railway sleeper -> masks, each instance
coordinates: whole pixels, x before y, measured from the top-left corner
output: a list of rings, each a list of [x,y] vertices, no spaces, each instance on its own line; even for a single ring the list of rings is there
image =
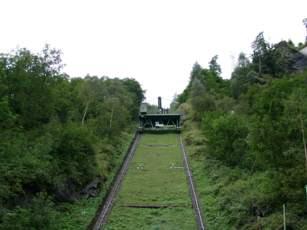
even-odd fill
[[[192,208],[192,205],[184,205],[168,204],[164,204],[166,205],[160,204],[162,205],[154,204],[128,204],[124,205],[121,205],[121,207],[132,208],[142,208],[153,209],[170,208]]]
[[[170,144],[147,144],[143,146],[150,147],[175,147],[178,145]]]

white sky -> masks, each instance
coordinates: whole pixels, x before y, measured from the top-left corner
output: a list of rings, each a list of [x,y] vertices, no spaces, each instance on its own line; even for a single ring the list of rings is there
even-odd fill
[[[162,96],[164,105],[169,104],[175,93],[181,93],[187,84],[192,66],[196,61],[206,68],[211,57],[217,54],[222,68],[224,78],[229,78],[239,52],[243,51],[249,54],[251,43],[259,32],[263,30],[267,40],[272,43],[277,42],[282,39],[292,39],[295,43],[303,42],[306,34],[302,21],[307,15],[307,0],[301,0],[165,0],[72,0],[0,0],[0,52],[7,52],[18,47],[25,47],[35,52],[40,51],[47,42],[54,48],[61,49],[63,53],[63,62],[67,65],[63,70],[72,77],[90,75],[117,77],[132,77],[139,81],[146,92],[147,101],[157,104],[157,96]]]

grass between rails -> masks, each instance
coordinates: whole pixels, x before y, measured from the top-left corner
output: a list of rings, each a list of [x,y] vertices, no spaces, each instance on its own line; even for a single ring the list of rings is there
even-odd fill
[[[103,184],[102,189],[100,193],[97,197],[93,198],[86,199],[84,198],[79,200],[74,203],[70,204],[67,203],[62,205],[59,209],[62,211],[62,215],[58,220],[60,229],[64,229],[83,230],[87,227],[92,219],[95,215],[97,210],[103,199],[107,194],[107,191],[111,184],[115,176],[117,171],[121,165],[133,136],[133,132],[129,133],[123,134],[122,141],[122,148],[120,152],[117,156],[116,162],[114,164],[115,166],[110,173],[107,179]],[[98,166],[105,163],[103,160],[100,160],[100,156],[96,156]]]
[[[177,134],[145,134],[142,137],[133,159],[130,165],[117,198],[105,229],[196,229],[194,213],[189,194],[187,181],[183,166],[182,154],[179,148]],[[144,208],[133,208],[125,207],[128,205],[168,205],[177,207],[160,208],[158,209]]]

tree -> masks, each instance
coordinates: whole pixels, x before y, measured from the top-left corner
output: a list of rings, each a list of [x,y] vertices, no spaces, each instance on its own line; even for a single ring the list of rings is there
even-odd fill
[[[270,45],[268,44],[264,38],[263,32],[260,32],[256,37],[255,41],[252,43],[253,53],[252,57],[253,63],[253,64],[255,67],[255,71],[257,71],[260,77],[261,75],[262,77],[263,73],[270,73],[270,65],[272,64],[271,49]]]
[[[137,118],[137,113],[138,115],[140,105],[145,98],[144,93],[145,93],[142,89],[139,83],[134,79],[131,79],[127,78],[123,80],[123,83],[129,92],[130,92],[131,96],[136,103],[132,105],[130,109],[132,114],[134,115],[134,118]]]
[[[238,99],[241,94],[246,92],[248,88],[254,81],[253,77],[251,77],[251,72],[252,68],[251,64],[249,60],[245,55],[244,53],[240,53],[238,58],[237,65],[234,70],[231,76],[231,86],[232,94],[234,98]]]
[[[214,100],[211,95],[207,94],[204,86],[200,80],[196,79],[192,82],[191,93],[191,104],[194,111],[194,114],[195,120],[201,120],[202,116],[204,112],[213,110],[215,107]]]
[[[209,63],[209,70],[215,74],[216,76],[220,76],[221,72],[221,68],[219,64],[217,63],[218,55],[214,55],[216,56],[213,56]]]
[[[84,108],[82,117],[81,124],[84,125],[86,117],[87,117],[88,111],[90,105],[95,99],[95,92],[93,88],[94,85],[91,79],[87,77],[86,81],[81,84],[79,94],[81,100]]]
[[[5,71],[0,73],[2,75],[1,78],[6,85],[7,89],[6,91],[9,104],[13,112],[18,115],[17,121],[25,128],[29,129],[49,122],[55,111],[54,98],[52,94],[52,87],[55,83],[57,79],[57,74],[59,74],[60,66],[59,59],[55,50],[51,50],[47,47],[44,51],[44,53],[36,55],[25,49],[16,50],[15,54],[8,56],[2,56],[1,58],[5,64]]]
[[[206,116],[203,122],[203,127],[207,127],[204,131],[208,140],[209,153],[213,157],[221,161],[230,166],[239,166],[243,164],[242,160],[246,157],[248,147],[246,138],[248,134],[248,129],[243,118],[235,114],[225,114],[220,116],[216,116],[213,112],[211,115]]]
[[[250,65],[250,61],[242,51],[239,55],[238,60],[237,67],[240,68],[246,68]]]
[[[295,132],[300,132],[302,145],[303,146],[302,148],[304,152],[305,160],[305,169],[307,173],[307,159],[306,130],[307,104],[306,99],[307,97],[306,88],[300,88],[302,87],[299,88],[294,90],[285,104],[286,115],[291,122],[293,128]]]
[[[201,75],[202,68],[198,62],[195,62],[192,68],[192,70],[190,76],[190,81],[192,82],[195,78],[199,77],[200,73]]]

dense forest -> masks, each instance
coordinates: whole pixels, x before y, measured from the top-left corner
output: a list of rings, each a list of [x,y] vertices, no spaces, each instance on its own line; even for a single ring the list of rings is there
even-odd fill
[[[19,49],[10,53],[0,55],[0,229],[64,229],[61,222],[61,218],[70,212],[69,207],[62,204],[73,204],[84,197],[91,196],[83,189],[93,181],[98,181],[99,187],[105,190],[105,183],[119,163],[119,157],[124,152],[123,145],[124,136],[128,133],[133,133],[135,120],[139,109],[139,105],[144,98],[143,91],[138,82],[133,79],[111,79],[107,77],[86,76],[85,78],[71,78],[66,74],[62,72],[61,52],[46,46],[38,55],[26,49]],[[85,228],[78,222],[79,229]],[[91,219],[87,219],[85,225],[89,223]]]
[[[283,229],[283,206],[285,204],[287,229],[307,229],[307,212],[305,186],[307,182],[307,153],[306,149],[307,107],[307,74],[305,70],[307,66],[307,58],[298,51],[303,48],[302,44],[296,46],[290,41],[282,41],[276,44],[269,44],[261,32],[252,43],[253,53],[249,58],[243,52],[239,56],[237,65],[230,79],[221,79],[221,69],[217,61],[218,57],[213,57],[206,69],[196,63],[192,70],[189,84],[181,95],[177,99],[177,107],[186,114],[184,130],[186,142],[189,146],[193,169],[202,202],[208,229]]]

